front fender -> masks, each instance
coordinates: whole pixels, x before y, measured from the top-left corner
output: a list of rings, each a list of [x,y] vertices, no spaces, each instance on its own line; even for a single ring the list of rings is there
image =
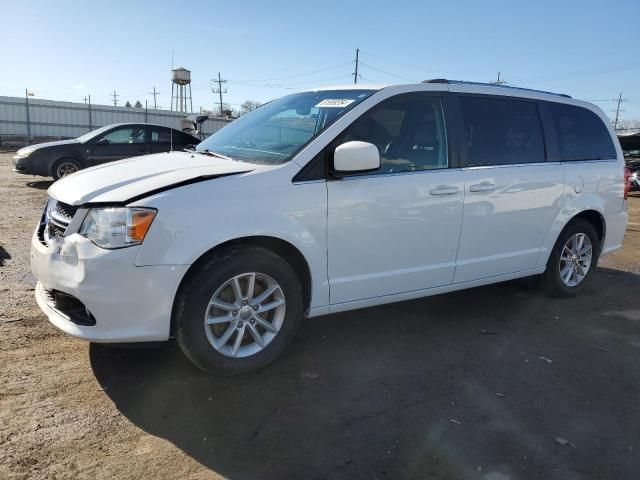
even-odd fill
[[[326,273],[326,186],[324,182],[292,183],[289,176],[281,168],[266,172],[215,179],[170,190],[136,202],[131,205],[157,208],[158,212],[136,259],[136,266],[161,265],[191,265],[212,248],[229,241],[252,236],[269,236],[288,242],[301,252],[308,264],[311,274],[313,297],[311,307],[328,305],[328,283]]]

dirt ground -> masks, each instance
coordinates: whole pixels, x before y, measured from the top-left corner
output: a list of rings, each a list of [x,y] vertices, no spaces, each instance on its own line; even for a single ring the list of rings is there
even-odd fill
[[[518,281],[305,321],[295,344],[279,361],[258,373],[234,378],[210,377],[191,366],[172,342],[158,349],[115,350],[74,340],[56,332],[36,306],[29,266],[29,239],[44,205],[49,181],[11,173],[8,154],[1,154],[0,165],[0,479],[113,478],[246,479],[259,478],[323,478],[554,479],[637,479],[640,468],[640,197],[629,199],[631,217],[624,249],[603,260],[594,280],[578,298],[561,300],[544,297],[531,281]]]

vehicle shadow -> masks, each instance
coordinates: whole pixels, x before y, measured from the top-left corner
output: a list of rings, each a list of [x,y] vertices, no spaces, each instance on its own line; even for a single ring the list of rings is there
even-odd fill
[[[32,181],[25,183],[28,187],[40,190],[45,190],[47,189],[54,183],[53,180],[39,180],[37,181]]]
[[[3,266],[5,261],[6,260],[10,260],[11,258],[11,256],[8,251],[6,251],[4,247],[0,246],[0,266]]]
[[[640,420],[636,407],[621,400],[637,398],[640,368],[623,355],[637,355],[640,350],[627,343],[629,338],[640,340],[640,322],[630,322],[607,302],[617,303],[616,309],[639,309],[638,302],[621,292],[640,288],[640,276],[603,268],[580,297],[572,299],[550,299],[535,290],[533,281],[517,281],[304,321],[293,347],[272,365],[256,373],[235,377],[211,377],[192,366],[173,342],[155,350],[121,350],[91,345],[90,360],[98,382],[123,415],[146,432],[166,439],[205,466],[228,478],[482,478],[492,472],[516,477],[570,478],[549,470],[549,465],[568,465],[566,472],[598,473],[602,464],[618,465],[620,479],[634,467],[624,450],[607,449],[613,458],[593,459],[589,452],[624,437],[640,442],[640,434],[633,430]],[[561,433],[581,448],[567,456],[552,439]],[[590,420],[576,426],[566,411]],[[614,356],[605,347],[621,340]],[[626,308],[615,297],[626,297]],[[589,347],[592,343],[602,347],[602,352]]]

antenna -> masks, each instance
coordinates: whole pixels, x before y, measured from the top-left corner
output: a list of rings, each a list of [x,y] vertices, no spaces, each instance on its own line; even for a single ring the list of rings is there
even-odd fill
[[[505,80],[501,79],[501,72],[498,72],[497,76],[497,80],[494,82],[489,82],[494,85],[499,86],[507,84],[507,83]]]

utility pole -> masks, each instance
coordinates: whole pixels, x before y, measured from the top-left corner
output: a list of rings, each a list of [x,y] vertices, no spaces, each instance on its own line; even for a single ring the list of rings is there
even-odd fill
[[[218,79],[212,79],[212,83],[217,83],[217,88],[212,88],[212,91],[215,95],[215,93],[219,94],[219,100],[220,116],[223,116],[223,104],[222,95],[223,93],[227,93],[227,89],[222,89],[222,85],[228,81],[221,78],[221,74],[222,73],[218,72]]]
[[[89,131],[93,130],[92,125],[92,117],[91,102],[91,98],[89,93],[88,98],[88,106],[89,124]]]
[[[114,88],[113,94],[109,95],[113,97],[113,102],[114,106],[117,106],[117,99],[119,96],[116,92],[116,91]]]
[[[356,49],[355,65],[354,80],[354,84],[357,84],[358,78],[359,57],[359,48]]]
[[[28,96],[29,98],[30,93],[27,88],[26,90],[25,88],[25,100],[26,112],[27,134],[27,145],[30,145],[31,139],[30,113],[29,110],[29,101]]]
[[[157,105],[156,98],[158,94],[159,96],[159,92],[156,92],[156,88],[154,85],[153,90],[153,92],[149,92],[149,94],[153,95],[154,101],[154,110],[157,109]]]
[[[619,119],[619,116],[620,112],[625,111],[620,109],[621,103],[626,101],[627,100],[622,98],[622,93],[621,91],[617,100],[617,105],[615,118],[614,125],[614,130],[617,130],[618,123]]]

